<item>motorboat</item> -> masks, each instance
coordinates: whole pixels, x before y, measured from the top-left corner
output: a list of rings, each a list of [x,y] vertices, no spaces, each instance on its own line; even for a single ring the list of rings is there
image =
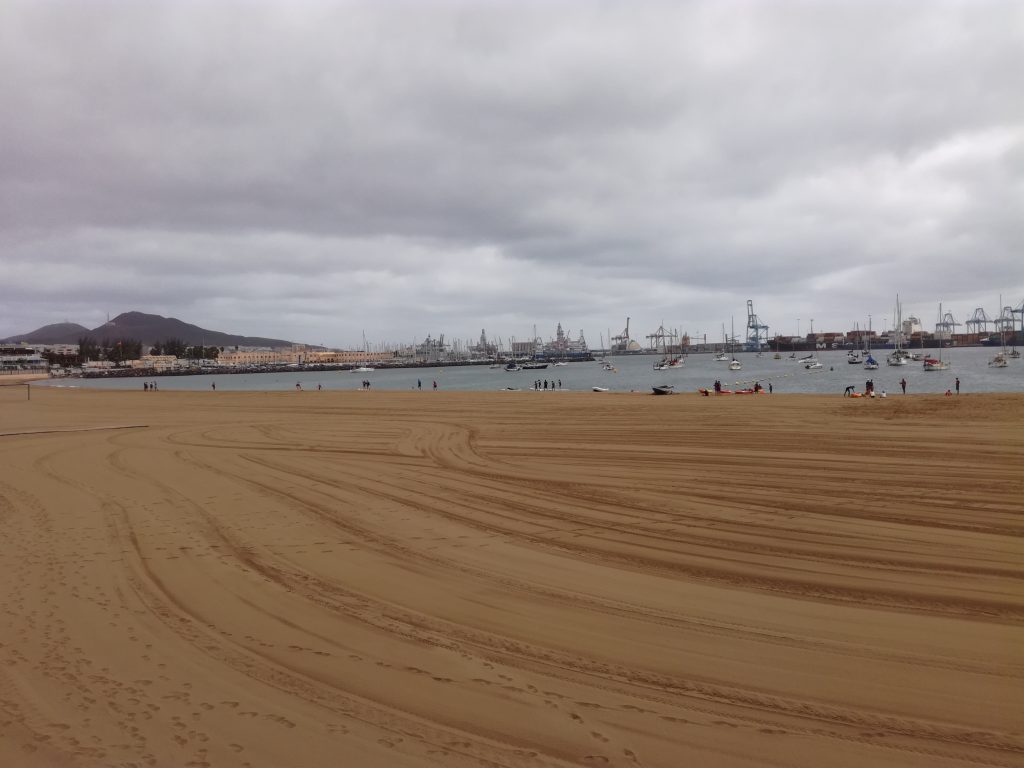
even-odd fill
[[[505,366],[504,370],[508,372],[515,372],[523,370],[519,365],[513,362],[510,362]]]
[[[563,361],[553,362],[553,367],[563,367],[568,365],[568,363]]]
[[[809,370],[822,369],[823,367],[822,363],[815,359],[809,359],[804,365],[805,369]]]
[[[522,370],[539,370],[548,368],[548,363],[544,362],[528,362],[521,366]]]
[[[665,385],[654,386],[652,387],[654,395],[669,395],[674,394],[674,387],[670,383]]]
[[[356,372],[363,373],[372,372],[375,370],[373,367],[369,367],[364,365],[365,366],[360,366],[356,368],[352,369],[352,372]]]
[[[616,369],[612,364],[608,363],[604,363],[602,367],[603,370],[606,371],[612,372],[616,371]]]

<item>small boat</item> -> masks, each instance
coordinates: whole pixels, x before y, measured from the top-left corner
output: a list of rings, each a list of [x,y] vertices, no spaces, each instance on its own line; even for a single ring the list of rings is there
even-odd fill
[[[352,372],[357,372],[361,373],[372,372],[375,370],[373,367],[369,367],[364,365],[353,369],[352,368]]]
[[[536,370],[545,369],[548,367],[548,363],[534,362],[527,362],[520,367],[524,370]]]
[[[869,370],[878,370],[879,366],[878,362],[869,354],[864,363],[864,369]]]
[[[901,349],[897,349],[887,357],[887,364],[891,366],[901,366],[909,364],[911,358],[911,354]]]
[[[669,362],[669,369],[676,369],[683,368],[684,364],[682,358],[677,358]]]
[[[508,372],[512,372],[521,371],[522,369],[520,366],[513,362],[510,362],[505,366],[504,370]]]
[[[604,363],[602,367],[603,370],[613,372],[617,370],[615,368],[612,364],[608,363]]]
[[[989,362],[987,366],[997,368],[1005,368],[1009,365],[1006,356],[1002,353],[998,353]]]
[[[733,359],[728,366],[730,370],[739,370],[742,368],[742,364],[737,359]]]
[[[553,362],[553,367],[561,367],[566,366],[569,364],[563,361],[559,361],[554,363]]]
[[[821,362],[815,359],[814,360],[810,360],[804,364],[805,369],[810,370],[820,369],[824,367]]]
[[[848,357],[847,362],[850,364],[858,364],[862,362],[859,352],[855,351],[848,352]]]
[[[520,390],[522,389],[514,387],[508,386],[501,391],[522,391]]]
[[[716,362],[727,362],[731,359],[724,352],[716,355],[713,359]]]
[[[926,371],[940,371],[949,369],[950,365],[949,360],[943,360],[942,352],[943,348],[941,338],[938,347],[938,358],[925,357],[923,363],[923,369]],[[939,307],[938,316],[940,323],[943,319],[942,306],[940,302]]]
[[[1015,350],[1011,350],[1008,356],[1011,358],[1017,359],[1021,357],[1021,353],[1018,350],[1014,349]]]
[[[669,395],[674,394],[674,387],[670,384],[664,385],[654,386],[652,387],[654,395]]]
[[[607,387],[593,386],[591,391],[598,392],[608,392],[609,390]]]

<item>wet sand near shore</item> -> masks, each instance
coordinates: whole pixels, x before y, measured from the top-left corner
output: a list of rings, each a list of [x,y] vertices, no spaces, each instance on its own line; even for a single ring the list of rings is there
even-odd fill
[[[729,397],[516,393],[382,392],[192,393],[64,390],[4,386],[0,398],[0,766],[623,766],[1020,766],[1024,761],[1021,690],[1024,676],[1024,395],[910,396],[871,400],[808,395]]]

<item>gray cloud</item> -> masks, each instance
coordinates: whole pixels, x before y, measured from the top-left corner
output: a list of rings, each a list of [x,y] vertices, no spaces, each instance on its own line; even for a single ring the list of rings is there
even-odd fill
[[[632,316],[642,335],[662,323],[717,337],[722,323],[744,314],[747,297],[772,328],[795,333],[797,316],[835,330],[889,313],[898,290],[912,310],[930,318],[940,298],[957,313],[1023,300],[1024,109],[1016,79],[1024,67],[1024,9],[1015,2],[374,3],[15,2],[0,6],[0,285],[0,336],[66,318],[88,325],[128,308],[159,312],[231,332],[344,345],[370,337],[405,341],[429,333],[528,335],[534,323],[547,336],[558,321],[593,340]]]

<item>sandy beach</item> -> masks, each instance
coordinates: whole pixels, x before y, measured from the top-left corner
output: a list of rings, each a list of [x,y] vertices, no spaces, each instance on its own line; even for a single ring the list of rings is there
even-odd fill
[[[666,397],[580,393],[383,393],[379,392],[199,393],[87,391],[1,387],[0,412],[0,766],[248,766],[252,768],[335,766],[1002,766],[1024,765],[1024,515],[1024,395],[917,396],[855,401],[836,396]]]

